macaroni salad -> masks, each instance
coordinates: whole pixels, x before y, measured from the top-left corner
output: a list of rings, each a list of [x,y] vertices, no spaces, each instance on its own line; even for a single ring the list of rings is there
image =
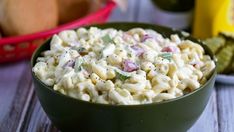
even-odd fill
[[[86,101],[97,103],[126,105],[151,103],[176,98],[193,91],[205,83],[209,75],[215,67],[215,63],[209,56],[204,54],[204,50],[200,45],[189,40],[182,40],[175,34],[171,35],[170,38],[165,38],[160,34],[155,31],[150,29],[134,28],[127,31],[123,31],[114,29],[101,29],[94,27],[88,29],[80,28],[75,31],[71,30],[67,30],[59,33],[58,35],[54,35],[50,43],[50,50],[42,52],[42,57],[38,57],[35,65],[32,70],[39,79],[48,86],[52,86],[54,90],[71,97]]]

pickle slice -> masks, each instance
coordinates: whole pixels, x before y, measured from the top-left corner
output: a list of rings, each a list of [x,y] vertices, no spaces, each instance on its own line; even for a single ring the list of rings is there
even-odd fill
[[[223,37],[219,36],[211,38],[205,40],[204,42],[211,50],[214,54],[218,52],[220,48],[222,48],[225,44],[225,39]]]
[[[234,33],[230,32],[220,32],[219,35],[220,36],[224,37],[226,40],[234,41]]]
[[[234,53],[233,52],[233,55],[231,62],[230,67],[228,71],[228,73],[234,73]],[[233,41],[232,45],[228,44],[231,46],[232,46],[233,50],[232,53],[233,51],[234,52],[234,42]]]
[[[232,62],[233,55],[234,53],[233,54],[234,45],[227,44],[224,48],[222,48],[216,55],[217,60],[218,58],[217,65],[217,69],[218,73],[228,73],[230,70],[230,65]]]

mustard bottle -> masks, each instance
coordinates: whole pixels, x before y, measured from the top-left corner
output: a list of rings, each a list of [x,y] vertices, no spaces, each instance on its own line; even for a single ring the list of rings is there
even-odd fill
[[[193,34],[194,36],[202,39],[214,36],[218,34],[220,32],[234,32],[234,1],[232,0],[196,0],[195,5],[194,23],[193,26]]]

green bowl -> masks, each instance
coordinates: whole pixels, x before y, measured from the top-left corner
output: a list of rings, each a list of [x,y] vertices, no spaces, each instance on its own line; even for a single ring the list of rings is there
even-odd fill
[[[197,120],[203,111],[209,99],[215,80],[216,71],[214,70],[206,84],[193,92],[177,98],[157,103],[138,105],[115,105],[97,104],[75,99],[64,95],[55,91],[50,87],[45,85],[37,78],[32,71],[32,75],[37,95],[44,110],[54,125],[58,128],[63,131],[92,132],[154,132],[158,131],[169,132],[180,132],[188,130]],[[181,32],[172,29],[154,25],[138,23],[106,23],[108,24],[94,25],[100,28],[112,28],[126,30],[136,27],[146,28],[155,30],[164,35],[162,36],[168,37],[172,34],[177,33],[180,37],[184,37]],[[39,57],[41,52],[49,49],[50,39],[37,49],[34,54],[31,61],[31,65],[34,66],[38,57]],[[207,54],[213,58],[213,55],[209,49],[199,41],[189,36],[186,38],[198,43],[204,47]]]

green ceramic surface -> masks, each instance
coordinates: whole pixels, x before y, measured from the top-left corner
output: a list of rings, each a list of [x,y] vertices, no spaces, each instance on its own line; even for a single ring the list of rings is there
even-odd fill
[[[36,92],[40,102],[45,112],[56,127],[63,131],[90,132],[182,132],[188,130],[192,126],[202,113],[209,99],[215,80],[216,71],[214,70],[210,78],[205,85],[193,92],[181,97],[174,99],[158,103],[139,105],[113,105],[97,104],[79,100],[60,94],[44,84],[32,73]],[[153,29],[167,37],[172,34],[178,33],[182,38],[183,36],[181,32],[171,29],[159,26],[139,23],[109,23],[101,25],[94,25],[100,28],[114,28],[123,30],[127,30],[135,27],[139,27],[147,29]],[[49,49],[50,39],[40,47],[35,52],[30,63],[33,67],[36,62],[36,58],[39,57],[41,52]],[[207,54],[213,57],[213,56],[209,49],[199,41],[191,37],[186,38],[196,42],[197,42],[205,48]]]

